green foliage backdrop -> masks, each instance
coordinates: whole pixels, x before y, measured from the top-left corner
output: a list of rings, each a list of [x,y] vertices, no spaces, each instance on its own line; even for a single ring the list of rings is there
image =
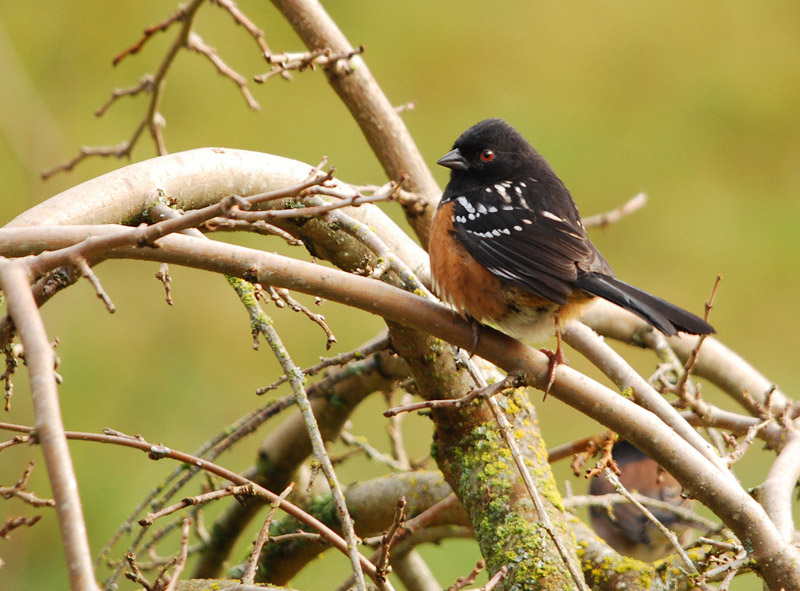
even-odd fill
[[[651,199],[643,211],[592,237],[622,278],[699,312],[718,272],[724,276],[712,319],[722,339],[790,393],[800,386],[795,360],[800,286],[800,34],[800,4],[790,0],[715,3],[541,2],[407,1],[352,0],[325,4],[352,43],[366,45],[365,59],[394,104],[419,101],[404,117],[426,159],[433,164],[464,128],[487,116],[502,116],[523,131],[552,163],[586,215],[613,208],[641,190]],[[276,378],[279,367],[266,351],[253,352],[245,313],[222,278],[172,268],[175,307],[166,307],[154,265],[110,261],[97,269],[119,312],[108,316],[87,283],[68,290],[43,309],[50,336],[60,338],[63,410],[67,429],[97,431],[107,426],[189,451],[257,403],[252,391]],[[158,35],[138,54],[112,69],[111,58],[138,39],[143,28],[163,19],[176,5],[157,1],[94,3],[44,1],[0,3],[0,220],[5,221],[53,194],[124,163],[96,159],[44,183],[37,173],[73,156],[81,145],[111,145],[128,138],[143,112],[141,99],[123,99],[101,120],[91,115],[114,88],[130,86],[156,67],[172,33]],[[167,120],[166,139],[170,152],[214,144],[270,152],[314,163],[326,154],[342,179],[357,183],[386,181],[360,132],[318,71],[250,86],[263,111],[250,112],[233,84],[197,55],[181,54],[169,79],[162,111]],[[147,461],[129,451],[76,443],[73,447],[94,552],[169,466]],[[37,525],[0,542],[2,589],[66,588],[66,576],[52,511]],[[236,70],[248,77],[266,70],[253,42],[218,8],[203,7],[196,30]],[[324,335],[293,312],[273,310],[277,325],[298,363],[311,364],[323,353]],[[554,444],[595,431],[598,427],[552,399],[540,407],[544,434]],[[323,309],[340,341],[336,353],[358,345],[382,326],[380,321],[327,303]],[[303,47],[270,4],[243,0],[239,5],[263,29],[273,51],[303,51]],[[448,560],[437,561],[443,582],[469,571],[478,553],[459,541]],[[379,400],[360,408],[353,430],[382,444]],[[21,474],[30,452],[17,448],[2,453],[0,483],[11,483]],[[10,421],[32,423],[25,374],[20,373]],[[409,420],[407,437],[416,455],[427,453],[429,430],[424,419]],[[251,464],[255,439],[221,460],[236,470]],[[374,468],[356,460],[343,468],[343,482],[355,480]],[[41,461],[30,487],[41,495],[49,494]],[[348,565],[338,557],[327,557],[324,567],[344,573]],[[143,141],[133,154],[136,160],[153,156],[153,147]],[[297,587],[323,589],[327,586],[304,574]],[[25,512],[13,501],[5,501],[0,516]],[[762,470],[745,459],[743,479]],[[639,366],[647,371],[654,359],[642,354]],[[740,590],[756,583],[750,579],[733,584]],[[436,170],[443,187],[447,172]]]

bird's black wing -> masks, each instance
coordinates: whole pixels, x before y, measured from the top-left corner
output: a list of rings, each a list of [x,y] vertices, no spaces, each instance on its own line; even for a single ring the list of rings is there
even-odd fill
[[[465,195],[445,196],[453,202],[453,223],[456,237],[473,257],[495,275],[507,283],[560,304],[565,304],[577,278],[590,271],[614,276],[611,269],[589,240],[581,223],[572,199],[553,198],[551,186],[543,199],[533,178],[515,182],[508,181],[472,191]]]

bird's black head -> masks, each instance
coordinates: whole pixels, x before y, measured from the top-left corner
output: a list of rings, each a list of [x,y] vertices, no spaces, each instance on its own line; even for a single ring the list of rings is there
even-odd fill
[[[543,159],[519,132],[502,119],[492,118],[480,122],[465,131],[456,141],[451,151],[440,159],[437,163],[451,169],[451,183],[470,184],[490,183],[515,178],[522,175],[534,173],[542,163],[547,166]]]

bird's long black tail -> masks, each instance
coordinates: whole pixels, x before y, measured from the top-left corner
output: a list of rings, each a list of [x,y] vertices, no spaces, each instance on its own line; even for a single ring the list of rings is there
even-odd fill
[[[708,323],[699,317],[668,302],[610,276],[596,273],[587,273],[576,280],[575,285],[587,292],[605,299],[637,315],[668,336],[680,332],[684,332],[692,334],[713,334],[716,330]]]

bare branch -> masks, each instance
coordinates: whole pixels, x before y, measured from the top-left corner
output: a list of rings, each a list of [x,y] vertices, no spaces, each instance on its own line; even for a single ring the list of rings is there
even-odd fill
[[[307,393],[303,385],[304,377],[299,369],[295,365],[285,348],[277,332],[271,324],[265,324],[258,328],[264,335],[278,360],[289,379],[297,404],[303,416],[309,437],[311,440],[315,456],[321,467],[330,486],[345,537],[347,541],[347,554],[351,561],[357,587],[361,591],[367,591],[362,570],[362,557],[358,550],[358,539],[355,533],[350,515],[336,474],[326,450],[322,436],[312,410]],[[380,586],[382,581],[376,570],[374,577]],[[392,588],[385,580],[382,584],[388,589]]]
[[[280,506],[281,502],[294,490],[294,484],[292,481],[279,496],[279,498],[271,504],[271,508],[254,543],[254,547],[247,561],[245,571],[241,578],[242,584],[253,584],[258,564],[258,559],[264,545],[269,538],[270,527],[276,511]]]
[[[169,273],[169,267],[165,262],[160,265],[159,271],[155,274],[155,278],[159,280],[163,285],[165,292],[165,300],[168,305],[172,306],[174,303],[171,296],[171,281],[172,279]]]
[[[258,28],[236,5],[232,0],[212,0],[212,2],[229,13],[237,25],[243,26],[248,33],[252,36],[258,45],[261,52],[265,54],[270,52],[269,48],[265,40],[263,31]]]
[[[284,288],[277,288],[276,291],[282,300],[286,302],[293,311],[297,312],[301,312],[322,328],[327,337],[326,344],[326,349],[330,349],[332,345],[336,343],[337,339],[325,321],[325,317],[321,314],[314,313],[305,306],[293,298],[288,290]]]
[[[186,564],[188,553],[188,546],[190,530],[191,519],[187,517],[183,520],[181,544],[179,554],[174,565],[173,571],[169,579],[169,583],[164,587],[164,591],[174,591],[180,576],[184,569]]]
[[[67,431],[65,435],[66,439],[104,443],[137,449],[146,453],[150,459],[157,460],[169,458],[185,464],[195,465],[204,470],[239,485],[250,484],[257,494],[269,502],[278,500],[279,496],[254,482],[230,470],[201,458],[161,445],[153,444],[143,439],[125,436]],[[345,554],[348,554],[347,543],[341,536],[302,509],[286,500],[281,500],[281,507],[285,512],[314,529],[330,544]],[[34,430],[30,427],[0,423],[0,429],[28,433]],[[376,578],[374,565],[362,556],[361,561],[362,568],[372,579]],[[95,587],[85,587],[90,590]]]
[[[116,310],[116,308],[108,295],[103,288],[99,280],[90,267],[84,258],[77,258],[75,265],[76,264],[82,275],[84,277],[91,283],[95,290],[97,295],[104,303],[108,312],[113,314]]]
[[[179,7],[178,11],[160,23],[146,29],[141,40],[115,57],[113,62],[115,66],[127,56],[137,53],[152,35],[161,31],[165,31],[176,22],[182,23],[181,29],[165,55],[156,74],[151,77],[149,83],[142,81],[138,87],[124,91],[115,92],[108,103],[98,110],[101,116],[115,100],[114,94],[131,95],[144,91],[151,96],[146,113],[136,128],[130,139],[114,147],[83,147],[77,156],[63,163],[41,173],[42,179],[47,179],[57,173],[68,171],[87,158],[94,156],[108,157],[113,156],[119,158],[130,156],[143,131],[146,127],[155,143],[159,156],[167,153],[161,129],[164,125],[164,120],[158,110],[160,105],[166,76],[180,49],[187,45],[197,12],[204,0],[192,0],[185,5]]]
[[[27,483],[35,463],[31,461],[28,467],[18,481],[11,487],[6,487],[0,486],[0,497],[7,499],[14,497],[18,498],[24,502],[34,507],[55,507],[55,501],[50,499],[41,499],[34,494],[26,490]]]
[[[139,41],[116,56],[112,62],[114,66],[118,65],[123,59],[129,55],[137,54],[148,40],[156,33],[166,31],[170,26],[176,22],[184,22],[189,16],[186,6],[181,6],[176,12],[168,17],[162,22],[144,29],[143,37]]]
[[[125,553],[125,560],[132,570],[129,572],[127,571],[124,573],[125,577],[134,582],[141,585],[147,591],[152,591],[153,585],[144,575],[141,571],[136,560],[136,556],[131,552]]]
[[[259,83],[263,83],[275,75],[285,76],[288,71],[302,71],[308,69],[314,70],[318,66],[339,67],[351,72],[347,65],[342,66],[339,62],[346,62],[355,56],[363,53],[365,48],[362,44],[358,48],[337,53],[329,49],[320,49],[305,53],[283,53],[277,54],[265,53],[266,62],[272,65],[270,71],[264,74],[254,76],[254,80]]]
[[[609,212],[587,217],[582,219],[582,223],[586,228],[593,227],[598,227],[603,229],[642,208],[646,205],[648,197],[645,193],[639,193],[621,206]]]
[[[508,567],[505,565],[499,569],[479,591],[492,591],[497,588],[506,576],[508,572]]]
[[[218,55],[215,49],[205,44],[197,33],[191,32],[186,43],[186,48],[206,57],[214,66],[221,75],[230,79],[238,86],[249,107],[255,111],[260,111],[260,106],[254,98],[247,87],[247,79],[242,76],[229,67]]]
[[[357,437],[346,431],[340,432],[340,439],[344,444],[361,451],[370,459],[391,468],[394,472],[405,472],[409,470],[408,466],[389,457],[382,453],[376,448],[369,444],[367,439],[363,437]]]
[[[37,307],[29,286],[29,277],[23,265],[17,261],[1,261],[0,266],[0,286],[5,294],[9,313],[19,332],[25,351],[25,359],[29,370],[31,391],[36,419],[38,441],[42,447],[55,500],[57,513],[73,591],[97,589],[79,493],[61,418],[54,368],[55,363],[54,354]]]
[[[147,527],[153,524],[157,519],[174,513],[182,509],[187,507],[200,505],[229,496],[243,497],[255,495],[253,488],[248,484],[236,486],[230,486],[220,490],[216,490],[192,497],[188,497],[175,504],[150,514],[138,521],[139,525],[143,527]]]
[[[378,556],[375,563],[379,581],[379,587],[383,589],[388,587],[386,586],[388,575],[390,570],[388,566],[391,547],[400,527],[402,526],[406,519],[405,511],[406,501],[405,497],[399,497],[396,503],[394,517],[391,525],[382,538]]]
[[[424,202],[422,212],[407,209],[407,217],[423,244],[427,243],[427,231],[435,204],[440,196],[440,190],[401,118],[385,95],[360,56],[356,55],[350,60],[353,66],[351,73],[345,75],[334,68],[326,68],[327,79],[354,117],[389,178],[399,178],[403,173],[410,176],[408,188]],[[335,53],[345,53],[354,51],[353,47],[317,0],[272,0],[293,27],[310,51],[329,49]]]
[[[321,358],[321,362],[312,366],[302,369],[303,374],[307,376],[313,376],[318,374],[322,370],[332,366],[343,365],[355,359],[362,359],[374,353],[388,348],[390,345],[388,337],[384,337],[353,351],[344,353],[328,358]],[[289,378],[284,374],[283,376],[271,384],[256,391],[256,395],[262,395],[288,381]]]
[[[467,576],[458,578],[454,584],[447,588],[447,591],[459,591],[468,585],[472,584],[483,570],[485,566],[485,561],[481,558],[474,568]]]
[[[104,115],[107,111],[119,98],[127,96],[133,97],[142,92],[146,94],[152,93],[154,83],[152,75],[145,75],[137,85],[123,89],[117,89],[112,92],[110,98],[99,108],[94,112],[95,116],[100,117]]]
[[[31,527],[41,519],[41,515],[37,515],[30,517],[22,516],[10,518],[7,519],[3,525],[0,525],[0,538],[7,539],[9,535],[13,530],[23,526]]]
[[[689,356],[685,366],[685,370],[676,387],[681,394],[686,394],[686,385],[696,365],[700,350],[703,343],[709,335],[705,334],[699,337],[696,345]],[[708,319],[722,277],[721,275],[717,275],[711,294],[708,301],[705,305],[705,319]]]

